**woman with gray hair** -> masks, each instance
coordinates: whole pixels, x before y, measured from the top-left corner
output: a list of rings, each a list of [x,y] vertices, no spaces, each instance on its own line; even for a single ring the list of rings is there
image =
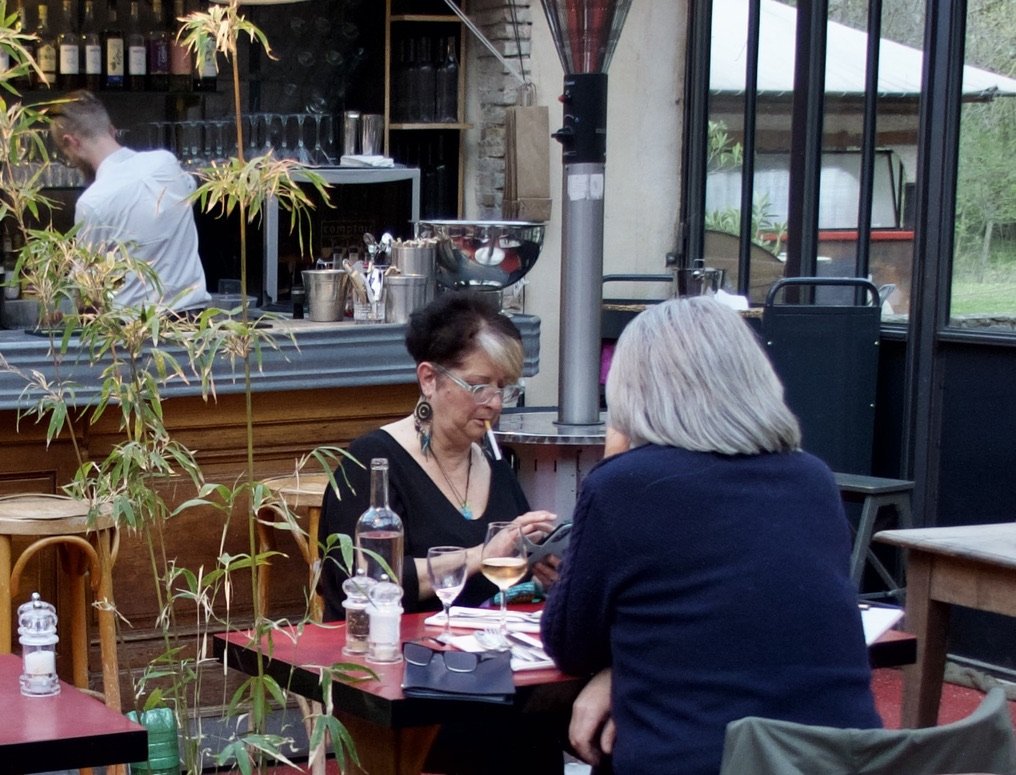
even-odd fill
[[[736,313],[705,297],[667,301],[642,313],[622,332],[605,388],[609,410],[608,457],[584,479],[560,579],[551,592],[542,620],[544,645],[563,671],[577,675],[597,675],[576,702],[569,736],[579,755],[598,765],[611,753],[614,772],[718,773],[727,722],[753,715],[821,725],[864,728],[881,726],[870,690],[870,673],[856,595],[847,573],[851,538],[832,473],[821,461],[801,450],[798,423],[783,401],[783,389],[753,333]]]

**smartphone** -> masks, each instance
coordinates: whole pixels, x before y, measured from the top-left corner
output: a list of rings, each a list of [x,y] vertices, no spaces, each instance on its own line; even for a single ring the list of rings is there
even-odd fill
[[[568,545],[572,528],[572,522],[564,522],[559,524],[539,543],[527,542],[529,551],[528,562],[530,566],[540,561],[549,555],[556,555],[562,558]]]

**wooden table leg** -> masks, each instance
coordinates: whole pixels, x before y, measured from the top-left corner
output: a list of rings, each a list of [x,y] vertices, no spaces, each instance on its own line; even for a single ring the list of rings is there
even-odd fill
[[[11,572],[11,539],[9,535],[0,535],[0,653],[11,653],[12,645],[12,619],[10,578]]]
[[[432,744],[440,728],[438,725],[395,729],[387,728],[341,712],[335,712],[338,719],[347,729],[355,744],[361,765],[360,769],[350,767],[350,772],[374,775],[417,775],[421,772]]]
[[[901,725],[906,728],[928,727],[937,725],[945,665],[950,608],[948,604],[931,600],[932,578],[935,571],[935,559],[931,556],[912,549],[908,562],[907,583],[906,628],[917,637],[917,662],[904,668],[904,692]]]

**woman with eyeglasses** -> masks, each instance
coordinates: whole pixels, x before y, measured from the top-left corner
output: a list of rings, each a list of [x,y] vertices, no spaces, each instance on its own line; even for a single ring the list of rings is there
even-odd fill
[[[514,324],[478,292],[447,292],[411,316],[406,333],[406,348],[414,359],[421,396],[412,414],[356,439],[348,448],[353,458],[365,464],[377,456],[389,459],[390,506],[403,520],[405,535],[403,571],[404,606],[407,611],[441,608],[431,588],[426,568],[427,549],[437,545],[467,546],[469,580],[456,603],[475,606],[494,595],[498,589],[480,574],[480,554],[489,522],[515,520],[525,534],[551,529],[555,516],[547,511],[532,511],[507,461],[496,459],[483,445],[489,424],[495,425],[504,404],[517,398],[523,363],[522,337]],[[369,470],[347,461],[335,475],[341,498],[328,489],[324,502],[318,541],[338,532],[353,536],[359,515],[369,506]],[[334,562],[325,562],[322,573],[326,620],[342,619],[344,571]],[[546,568],[544,580],[554,572]]]

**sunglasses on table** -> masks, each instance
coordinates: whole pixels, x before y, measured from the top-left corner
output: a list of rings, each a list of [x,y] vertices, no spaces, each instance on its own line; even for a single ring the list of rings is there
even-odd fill
[[[426,667],[437,657],[441,659],[448,671],[455,673],[469,673],[474,672],[479,664],[490,657],[482,653],[467,652],[454,650],[437,650],[416,641],[410,641],[403,644],[403,657],[409,663],[417,666]]]

